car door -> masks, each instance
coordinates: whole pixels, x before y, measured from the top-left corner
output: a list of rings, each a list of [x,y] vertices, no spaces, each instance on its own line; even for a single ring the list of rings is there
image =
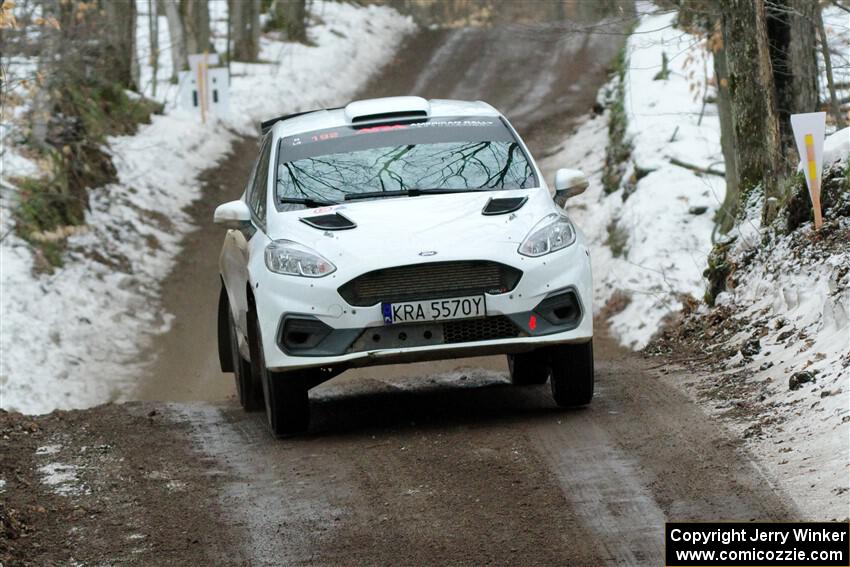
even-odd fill
[[[228,231],[220,260],[221,271],[227,290],[230,303],[239,333],[238,339],[240,350],[245,358],[249,356],[247,345],[247,287],[249,279],[248,265],[249,259],[249,242],[258,230],[265,231],[269,165],[270,159],[272,134],[268,133],[263,140],[258,158],[253,169],[243,196],[251,211],[252,219],[251,224],[242,228]]]

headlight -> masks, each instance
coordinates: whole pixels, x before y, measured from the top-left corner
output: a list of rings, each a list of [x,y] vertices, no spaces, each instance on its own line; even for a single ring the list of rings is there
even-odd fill
[[[576,239],[576,233],[571,223],[567,218],[556,213],[552,213],[543,218],[531,231],[519,247],[518,252],[523,255],[533,257],[541,256],[567,247],[574,243]]]
[[[265,250],[265,262],[268,269],[274,273],[315,278],[323,277],[335,271],[336,267],[329,261],[317,253],[304,246],[289,240],[277,240],[270,243]]]

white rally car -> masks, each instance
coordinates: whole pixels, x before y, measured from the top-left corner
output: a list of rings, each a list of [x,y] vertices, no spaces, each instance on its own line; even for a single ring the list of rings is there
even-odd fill
[[[554,399],[561,406],[587,405],[593,396],[591,269],[586,243],[563,209],[565,200],[587,188],[586,177],[577,170],[559,169],[552,193],[522,140],[503,115],[486,103],[401,97],[355,101],[344,107],[283,117],[264,123],[260,154],[242,198],[217,207],[214,221],[229,228],[220,257],[219,348],[222,371],[234,371],[240,400],[246,410],[265,408],[271,433],[281,435],[306,430],[309,420],[309,389],[352,367],[506,353],[513,384],[541,384],[550,379]]]

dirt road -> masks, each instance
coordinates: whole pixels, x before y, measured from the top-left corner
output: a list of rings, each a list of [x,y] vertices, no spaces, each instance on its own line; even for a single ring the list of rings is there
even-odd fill
[[[15,423],[4,426],[16,447],[59,444],[63,464],[75,467],[77,483],[90,489],[57,497],[54,485],[9,483],[8,499],[34,499],[33,492],[44,492],[52,507],[50,529],[32,535],[42,558],[138,564],[170,564],[201,560],[220,565],[503,565],[661,565],[664,520],[773,520],[795,518],[794,508],[751,463],[739,444],[674,387],[676,372],[661,377],[640,357],[620,349],[602,333],[596,340],[597,396],[590,408],[566,412],[555,407],[545,386],[518,388],[508,385],[502,357],[370,369],[347,373],[311,392],[314,419],[308,436],[279,441],[267,435],[262,414],[244,414],[233,400],[233,379],[218,372],[215,348],[216,261],[222,234],[209,223],[215,205],[238,194],[256,147],[248,139],[236,145],[231,156],[207,175],[204,197],[193,212],[200,228],[187,238],[186,249],[165,286],[165,304],[177,317],[175,327],[148,356],[153,360],[136,398],[166,401],[74,412],[37,423],[37,432]],[[507,113],[539,154],[592,106],[609,60],[619,48],[617,36],[564,36],[551,26],[423,32],[364,92],[364,97],[413,92],[430,97],[486,98]],[[45,466],[38,456],[12,450],[3,458],[4,479]],[[61,538],[64,513],[76,518],[77,529],[100,530],[102,547],[88,546],[80,537],[52,547]],[[87,427],[96,431],[96,443],[109,447],[102,458],[84,461]],[[70,434],[56,420],[74,424]]]

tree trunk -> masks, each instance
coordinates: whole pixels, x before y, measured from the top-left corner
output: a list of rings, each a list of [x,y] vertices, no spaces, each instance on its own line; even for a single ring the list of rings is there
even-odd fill
[[[286,32],[287,38],[293,41],[305,42],[307,40],[306,29],[306,21],[307,13],[306,0],[276,0],[271,4],[272,21]]]
[[[126,88],[131,89],[137,88],[138,67],[135,52],[136,0],[124,0],[120,2],[106,1],[101,3],[105,18],[105,28],[107,43],[103,51],[105,64],[101,68],[107,80],[120,84]]]
[[[152,69],[152,96],[156,98],[159,62],[159,48],[158,5],[157,0],[148,0],[149,30],[149,47],[150,51],[149,58],[149,63]]]
[[[180,15],[184,33],[186,49],[187,54],[197,54],[210,51],[212,47],[210,40],[210,26],[208,2],[195,0],[180,0]]]
[[[726,233],[733,228],[738,212],[739,196],[739,184],[734,143],[734,133],[725,47],[722,46],[713,53],[715,78],[717,94],[717,103],[721,132],[721,147],[725,165],[726,192],[723,204],[718,212],[716,221],[721,232]]]
[[[259,38],[260,26],[259,22],[260,0],[229,0],[228,7],[232,14],[232,26],[233,48],[232,56],[234,60],[251,62],[257,60],[259,51]]]
[[[181,20],[178,0],[163,0],[164,7],[169,29],[169,35],[171,42],[172,82],[177,82],[179,72],[185,69],[188,61],[183,26]]]
[[[776,0],[767,6],[767,30],[774,81],[776,88],[777,112],[784,150],[794,149],[793,133],[790,123],[790,114],[815,111],[818,102],[817,83],[817,63],[815,47],[815,25],[813,15],[818,6],[810,0]]]
[[[780,172],[782,168],[782,157],[780,135],[776,111],[775,90],[766,29],[764,0],[721,0],[722,20],[729,78],[729,87],[739,188],[743,196],[760,184],[764,190],[765,203],[762,215],[763,224],[769,224],[775,215],[776,202],[780,189]]]
[[[791,21],[790,65],[793,71],[794,91],[793,101],[794,105],[793,109],[795,113],[813,112],[817,110],[819,101],[817,49],[816,35],[819,11],[818,4],[809,0],[790,0],[790,5],[793,9]]]
[[[822,53],[824,60],[827,81],[830,98],[830,109],[838,128],[842,128],[845,122],[837,99],[832,70],[831,59],[821,12],[820,7],[817,7],[814,14],[816,26],[819,34]]]

